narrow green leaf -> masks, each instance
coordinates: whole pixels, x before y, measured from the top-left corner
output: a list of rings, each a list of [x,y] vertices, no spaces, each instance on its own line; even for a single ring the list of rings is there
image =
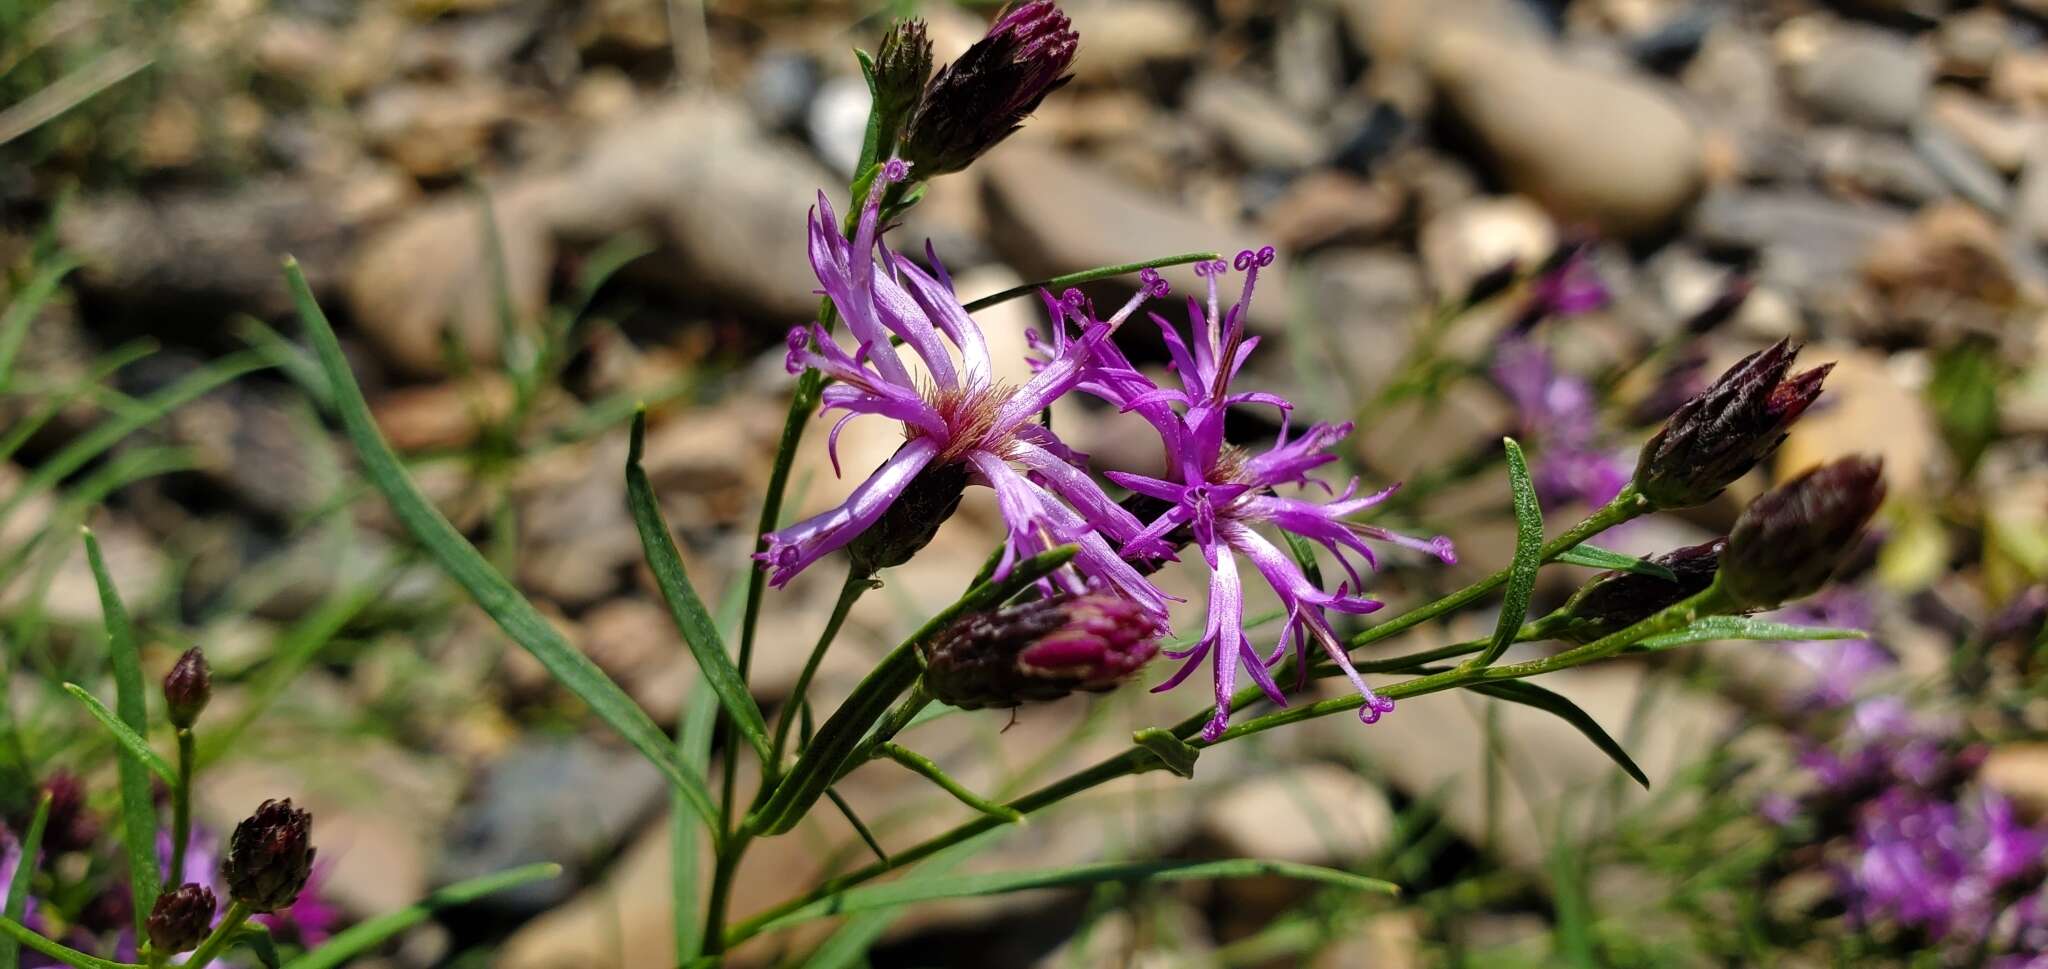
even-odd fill
[[[149,746],[148,742],[125,724],[116,713],[76,683],[64,683],[63,688],[84,705],[92,716],[104,726],[122,749],[124,755],[136,758],[144,769],[169,783],[175,783],[175,775],[169,764]]]
[[[458,582],[508,636],[534,656],[548,671],[669,778],[699,815],[715,826],[718,815],[702,776],[682,764],[661,729],[590,659],[570,644],[421,494],[379,432],[332,329],[295,262],[287,259],[284,270],[302,321],[334,392],[334,406],[362,461],[365,474],[390,504],[396,517],[445,572]]]
[[[1517,527],[1516,547],[1496,628],[1487,649],[1468,665],[1479,667],[1489,666],[1513,643],[1526,618],[1533,589],[1542,561],[1543,527],[1541,513],[1525,457],[1518,443],[1513,438],[1503,438]]]
[[[749,816],[748,826],[761,834],[778,834],[790,831],[838,778],[871,727],[888,712],[898,696],[915,682],[920,674],[918,646],[963,614],[993,607],[1068,562],[1078,549],[1066,544],[1015,564],[1006,579],[980,584],[933,617],[877,664],[826,722],[763,806]]]
[[[865,126],[862,145],[855,171],[866,171],[881,160],[882,140],[880,102],[875,73],[875,64],[871,55],[864,50],[854,49],[861,73],[870,93],[871,105]],[[861,197],[856,195],[854,204],[858,206]]]
[[[524,866],[462,882],[437,890],[411,906],[358,924],[339,933],[317,949],[287,963],[285,969],[336,969],[408,929],[423,922],[436,910],[472,902],[495,893],[533,882],[558,877],[562,866],[552,863],[539,863]]]
[[[1314,548],[1308,540],[1292,532],[1282,531],[1281,533],[1288,545],[1290,552],[1302,569],[1304,574],[1317,589],[1327,591],[1321,571],[1315,555]]]
[[[1557,555],[1554,561],[1561,563],[1608,570],[1618,570],[1662,579],[1666,581],[1677,582],[1677,577],[1670,569],[1643,558],[1631,556],[1583,543]]]
[[[691,815],[679,809],[685,798],[680,791],[672,791],[677,808],[669,812],[672,873],[672,922],[678,962],[686,962],[701,954],[703,946],[699,877],[703,848],[700,828]],[[678,756],[687,768],[708,777],[719,704],[707,681],[701,676],[691,687],[678,731]],[[746,599],[746,582],[732,582],[721,599],[717,613],[718,627],[728,640],[738,624]]]
[[[625,474],[629,506],[651,571],[675,623],[706,681],[710,684],[734,724],[765,765],[771,760],[770,743],[764,718],[734,664],[710,614],[689,579],[667,523],[663,519],[649,479],[641,464],[645,430],[645,410],[633,417]]]
[[[28,829],[18,846],[17,866],[7,890],[4,917],[19,923],[25,918],[32,878],[38,864],[41,845],[51,805],[51,796],[46,793],[40,798]],[[20,969],[20,942],[11,935],[0,939],[0,969]]]
[[[12,918],[0,917],[0,935],[6,936],[21,945],[76,969],[142,969],[138,965],[102,959],[70,948],[50,940],[31,930]]]
[[[934,761],[894,743],[879,744],[880,753],[931,781],[963,804],[974,810],[1007,823],[1020,824],[1025,822],[1025,816],[1014,809],[980,796],[946,773]]]
[[[144,738],[148,727],[138,640],[97,541],[89,530],[81,530],[88,561],[98,588],[109,644],[109,658],[115,684],[117,720],[103,720],[112,731],[117,724],[127,727],[129,737],[115,731],[124,752],[117,765],[121,797],[125,848],[129,860],[135,925],[139,938],[146,934],[146,918],[161,888],[156,852],[157,818],[147,771],[155,771],[171,782],[169,768],[150,751]],[[65,687],[81,699],[99,716],[105,710],[90,694],[70,683]]]
[[[1634,644],[1631,649],[1639,651],[1654,651],[1703,642],[1723,640],[1822,640],[1867,638],[1869,633],[1857,629],[1799,626],[1744,616],[1724,616],[1701,617],[1683,629],[1646,638]]]
[[[863,957],[894,921],[901,916],[900,908],[886,907],[850,916],[802,965],[804,969],[853,969],[864,964]],[[1004,829],[996,829],[940,852],[901,879],[897,884],[917,884],[945,877],[974,855],[992,845]]]
[[[1281,876],[1381,894],[1398,894],[1398,885],[1324,867],[1275,860],[1230,859],[1204,862],[1170,861],[1115,862],[1087,864],[1039,871],[1006,872],[871,885],[851,889],[794,910],[761,926],[763,932],[816,918],[855,913],[938,899],[993,895],[1029,890],[1121,882],[1137,883]]]
[[[1503,680],[1473,684],[1468,688],[1481,694],[1543,710],[1564,720],[1580,732],[1646,790],[1651,785],[1646,775],[1619,744],[1588,714],[1563,695],[1525,681]]]
[[[9,386],[15,359],[26,338],[29,327],[65,276],[79,264],[69,257],[61,257],[38,270],[0,316],[0,389]]]
[[[1213,261],[1222,258],[1218,252],[1209,251],[1185,253],[1137,262],[1095,268],[1057,276],[1009,288],[964,304],[964,309],[970,313],[1045,289],[1056,293],[1070,286],[1140,271],[1149,268],[1161,268],[1197,262]]]
[[[846,800],[833,788],[828,788],[826,792],[827,797],[854,829],[857,835],[876,857],[881,864],[887,865],[890,861],[887,854],[869,827]]]
[[[1184,778],[1192,778],[1199,750],[1174,735],[1171,731],[1156,727],[1148,727],[1136,731],[1133,736],[1134,743],[1157,755],[1160,769],[1164,769]]]

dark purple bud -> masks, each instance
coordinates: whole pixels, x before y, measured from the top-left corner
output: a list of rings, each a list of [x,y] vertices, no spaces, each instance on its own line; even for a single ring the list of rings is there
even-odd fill
[[[958,171],[1018,129],[1045,96],[1071,79],[1068,69],[1078,49],[1079,38],[1065,15],[1051,0],[1035,0],[1012,9],[993,24],[988,34],[930,80],[903,133],[901,154],[921,179]]]
[[[1706,589],[1712,582],[1727,540],[1720,538],[1698,545],[1683,547],[1652,557],[1649,561],[1669,569],[1677,577],[1675,582],[1661,577],[1625,571],[1608,571],[1594,577],[1573,595],[1564,608],[1568,623],[1558,638],[1577,643],[1589,643],[1625,628]]]
[[[879,118],[883,138],[891,143],[917,106],[933,70],[933,52],[924,20],[912,19],[897,22],[883,38],[874,59],[875,111]]]
[[[1707,502],[1777,448],[1790,427],[1818,396],[1832,363],[1786,378],[1798,349],[1785,340],[1748,356],[1720,376],[1711,386],[1679,407],[1642,450],[1634,476],[1635,489],[1654,506],[1669,509],[1691,507]]]
[[[1739,311],[1754,288],[1754,280],[1747,276],[1734,276],[1715,299],[1688,319],[1683,326],[1686,332],[1693,335],[1705,334],[1723,325]]]
[[[159,896],[147,920],[147,933],[151,947],[156,954],[169,955],[186,952],[197,947],[210,933],[217,902],[212,889],[195,883],[187,883]]]
[[[228,854],[221,868],[230,898],[261,914],[289,907],[306,884],[316,852],[310,842],[310,813],[293,808],[289,798],[279,801],[266,799],[253,815],[239,823],[231,836]]]
[[[939,528],[957,509],[968,482],[968,468],[964,463],[930,464],[917,474],[879,519],[846,547],[856,569],[871,576],[880,569],[904,564],[931,541]]]
[[[100,824],[88,808],[85,788],[77,776],[66,771],[58,771],[51,774],[43,783],[43,791],[51,800],[44,842],[46,848],[52,854],[86,849],[94,845],[101,832]]]
[[[1174,502],[1134,492],[1120,501],[1119,506],[1142,522],[1148,523],[1152,522],[1175,507]],[[1191,526],[1183,524],[1164,534],[1160,540],[1176,553],[1192,542],[1194,537]],[[1130,563],[1141,575],[1152,575],[1171,561],[1163,557],[1133,559]]]
[[[923,645],[925,687],[939,700],[961,708],[1007,707],[1056,699],[1077,690],[1101,692],[1115,687],[1144,665],[1157,651],[1158,622],[1135,602],[1121,596],[1093,593],[1082,595],[1063,594],[961,617]]]
[[[1741,607],[1766,608],[1816,592],[1856,548],[1859,534],[1881,504],[1886,492],[1879,458],[1848,457],[1811,469],[1755,499],[1742,513],[1731,532],[1722,557],[1719,584]]]
[[[190,729],[209,702],[211,695],[211,679],[210,668],[201,649],[195,646],[184,653],[165,677],[163,688],[170,722],[179,729]]]
[[[1463,307],[1470,308],[1483,303],[1504,292],[1515,283],[1519,276],[1520,263],[1512,257],[1501,264],[1475,278],[1468,287],[1462,301]]]

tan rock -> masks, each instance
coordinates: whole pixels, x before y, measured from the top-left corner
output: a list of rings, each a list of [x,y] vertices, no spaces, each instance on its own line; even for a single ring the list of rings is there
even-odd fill
[[[1204,806],[1203,829],[1233,855],[1319,864],[1365,857],[1387,846],[1393,835],[1393,811],[1384,792],[1354,771],[1328,764],[1308,764],[1285,768],[1238,783],[1222,797]]]
[[[1841,456],[1859,453],[1877,454],[1884,459],[1887,484],[1892,496],[1902,497],[1922,494],[1945,461],[1945,454],[1931,416],[1921,396],[1888,367],[1884,358],[1860,350],[1818,345],[1808,347],[1798,362],[1803,369],[1831,361],[1835,363],[1819,402],[1795,425],[1776,456],[1775,471],[1779,480]]]
[[[2035,817],[2048,817],[2048,743],[2007,743],[1995,747],[1986,758],[1979,772],[1979,779],[1989,787],[2010,797]]]
[[[1428,278],[1433,290],[1445,298],[1466,292],[1477,278],[1512,261],[1524,267],[1539,265],[1557,245],[1557,231],[1543,209],[1521,195],[1475,199],[1450,208],[1428,220],[1421,228],[1418,243]]]
[[[1702,178],[1702,141],[1694,126],[1652,82],[1634,75],[1615,73],[1570,63],[1535,45],[1505,42],[1472,30],[1444,30],[1435,37],[1426,60],[1433,80],[1454,110],[1478,133],[1510,186],[1540,202],[1562,221],[1591,223],[1607,234],[1629,236],[1660,229],[1685,210],[1699,192]]]
[[[480,374],[461,381],[402,388],[379,396],[371,410],[381,432],[394,449],[403,452],[462,448],[476,441],[484,427],[509,415],[515,397],[511,381],[497,374]]]

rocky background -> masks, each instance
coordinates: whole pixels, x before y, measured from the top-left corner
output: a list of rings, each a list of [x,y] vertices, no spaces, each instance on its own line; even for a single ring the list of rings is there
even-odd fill
[[[670,960],[667,796],[656,774],[602,730],[411,553],[294,376],[279,255],[295,254],[347,340],[383,428],[445,510],[664,725],[675,722],[695,673],[658,600],[620,496],[626,415],[637,400],[653,407],[648,467],[706,598],[736,584],[786,399],[781,334],[815,309],[802,217],[820,187],[839,198],[858,150],[867,97],[850,53],[908,10],[928,18],[942,61],[979,36],[992,11],[941,4],[486,0],[208,0],[165,6],[60,0],[10,7],[0,33],[0,258],[16,272],[53,247],[78,265],[32,327],[22,366],[45,388],[91,379],[101,354],[142,339],[156,350],[113,378],[123,394],[148,395],[253,344],[271,368],[211,392],[112,453],[173,446],[190,466],[120,488],[100,513],[68,504],[91,467],[8,508],[0,549],[68,513],[92,520],[166,667],[182,642],[204,643],[223,677],[223,707],[256,717],[205,785],[203,816],[220,826],[280,790],[316,811],[327,896],[353,918],[389,911],[448,881],[531,860],[565,861],[571,874],[416,931],[377,966],[650,967]],[[1827,399],[1783,449],[1779,471],[1856,449],[1884,454],[1895,505],[1876,565],[1892,645],[1906,663],[1941,668],[1957,635],[2048,575],[2048,41],[2048,3],[1924,0],[1304,0],[1076,0],[1077,76],[1015,137],[967,173],[941,179],[897,234],[899,246],[930,238],[969,297],[1051,274],[1182,251],[1277,244],[1282,262],[1253,319],[1268,334],[1267,375],[1319,419],[1346,417],[1394,372],[1431,307],[1510,258],[1533,266],[1567,238],[1590,238],[1613,304],[1551,335],[1563,365],[1589,375],[1639,360],[1742,273],[1756,289],[1705,345],[1716,363],[1783,336],[1809,341],[1808,361],[1838,360]],[[1600,835],[1586,795],[1612,783],[1612,765],[1555,719],[1448,695],[1412,703],[1370,730],[1342,718],[1205,754],[1197,781],[1119,785],[1016,832],[970,870],[1149,854],[1261,856],[1360,866],[1424,886],[1462,884],[1479,857],[1499,895],[1352,911],[1315,955],[1272,955],[1238,943],[1289,918],[1315,922],[1318,899],[1284,883],[1198,886],[1144,902],[1046,895],[922,907],[888,929],[873,965],[1435,965],[1552,931],[1553,848],[1566,829]],[[1715,690],[1653,685],[1674,672],[1620,663],[1550,681],[1611,727],[1661,785],[1735,719],[1769,706],[1783,667],[1757,649],[1709,653]],[[982,790],[1006,791],[1194,704],[1132,690],[913,738]],[[970,574],[998,532],[992,509],[970,502],[936,545],[862,602],[816,693],[828,701]],[[1372,481],[1422,480],[1521,426],[1501,394],[1474,383],[1431,410],[1386,412],[1360,431],[1355,463]],[[1452,573],[1396,556],[1378,592],[1408,600],[1505,564],[1513,533],[1498,472],[1436,489],[1401,513],[1457,540],[1465,561]],[[67,653],[99,620],[90,574],[61,551],[40,557],[42,589],[0,587],[12,641]],[[734,909],[746,913],[864,855],[831,816],[754,851]],[[753,683],[765,706],[782,702],[835,593],[836,576],[808,576],[771,601]],[[956,824],[960,809],[908,774],[877,764],[841,788],[888,844]],[[2038,695],[1985,774],[2032,812],[2048,809],[2048,716]],[[120,402],[65,403],[0,470],[0,494],[22,487]],[[1609,544],[1653,552],[1723,529],[1763,475],[1688,521],[1643,522]],[[1067,439],[1116,467],[1154,462],[1109,414],[1056,414]],[[1998,391],[1971,417],[1931,390],[1938,365],[1966,345]],[[806,449],[795,481],[805,512],[842,495],[820,446]],[[1019,301],[982,318],[1017,367],[1033,309]],[[894,447],[888,428],[853,426],[840,447],[851,472]],[[1446,352],[1477,360],[1503,322],[1496,312],[1452,331]],[[523,386],[506,366],[566,333],[546,383]],[[1641,901],[1641,874],[1618,868],[1591,888],[1601,906]],[[42,401],[19,388],[0,400],[0,427],[29,420]],[[1504,750],[1529,775],[1505,784],[1492,766]]]

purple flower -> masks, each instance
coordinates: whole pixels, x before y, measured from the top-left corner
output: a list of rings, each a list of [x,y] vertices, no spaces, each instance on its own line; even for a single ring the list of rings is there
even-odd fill
[[[1076,573],[1063,569],[1057,579],[1067,591],[1086,592],[1088,578],[1106,584],[1163,617],[1166,600],[1108,544],[1135,536],[1140,522],[1115,504],[1081,467],[1080,457],[1035,420],[1044,408],[1079,382],[1091,350],[1106,342],[1114,322],[1095,324],[1020,388],[996,383],[986,342],[953,293],[950,279],[933,254],[934,276],[890,252],[880,241],[879,203],[886,184],[907,177],[908,165],[892,159],[870,193],[851,242],[839,234],[837,217],[822,193],[810,221],[810,254],[815,271],[856,346],[849,352],[816,323],[790,331],[787,367],[793,373],[816,367],[834,382],[823,391],[821,412],[845,411],[827,442],[837,471],[836,438],[846,422],[859,415],[878,415],[902,422],[907,441],[836,508],[765,536],[767,547],[757,558],[773,569],[771,584],[781,586],[821,557],[848,544],[877,524],[920,475],[945,469],[993,489],[1010,535],[998,575],[1004,575],[1019,557],[1063,543],[1077,544]],[[924,376],[915,375],[892,345],[897,337],[922,361]],[[946,345],[960,353],[957,366]]]
[[[1812,674],[1812,683],[1796,702],[1801,707],[1835,708],[1853,702],[1869,679],[1897,665],[1891,653],[1876,639],[1786,641],[1783,645],[1787,652]],[[1774,619],[1793,624],[1875,630],[1875,623],[1871,605],[1866,593],[1837,585],[1776,613]]]
[[[1326,501],[1278,495],[1277,486],[1310,484],[1307,472],[1337,459],[1329,450],[1351,430],[1351,425],[1318,423],[1292,438],[1284,421],[1293,404],[1273,394],[1231,391],[1229,384],[1259,340],[1245,334],[1244,318],[1260,268],[1272,263],[1273,248],[1238,253],[1235,266],[1245,274],[1242,292],[1227,312],[1220,309],[1216,282],[1230,267],[1221,260],[1196,267],[1208,283],[1207,307],[1189,299],[1190,333],[1186,340],[1167,321],[1153,313],[1180,379],[1179,387],[1161,387],[1136,369],[1114,344],[1102,343],[1080,388],[1144,418],[1160,433],[1168,456],[1169,480],[1113,471],[1105,475],[1136,493],[1167,505],[1166,510],[1123,545],[1126,557],[1172,559],[1181,536],[1199,547],[1210,574],[1208,610],[1202,637],[1188,651],[1166,653],[1186,662],[1154,692],[1178,686],[1207,658],[1212,662],[1217,711],[1202,733],[1213,742],[1227,726],[1240,661],[1267,696],[1283,706],[1287,702],[1266,668],[1280,659],[1291,637],[1302,677],[1307,675],[1311,639],[1343,670],[1366,701],[1359,716],[1369,724],[1392,708],[1392,701],[1375,694],[1353,668],[1343,644],[1325,618],[1325,609],[1361,615],[1382,605],[1357,593],[1365,583],[1346,552],[1374,562],[1366,537],[1421,549],[1452,563],[1456,559],[1448,539],[1417,540],[1347,519],[1383,500],[1393,489],[1360,496],[1356,480]],[[1243,586],[1237,558],[1243,556],[1279,596],[1287,615],[1277,646],[1263,657],[1249,643],[1243,625]],[[1315,586],[1290,554],[1258,532],[1266,524],[1329,548],[1349,578],[1333,594]],[[1239,404],[1270,404],[1282,413],[1282,427],[1274,446],[1258,454],[1224,442],[1225,411]],[[1088,335],[1103,328],[1076,293],[1047,303],[1055,316],[1054,361],[1071,352],[1067,321]],[[1164,295],[1164,285],[1155,272],[1144,275],[1147,290]]]
[[[23,853],[19,841],[4,825],[0,825],[0,910],[4,910],[9,900],[12,885],[23,859]],[[36,899],[32,896],[27,900],[25,921],[33,925],[35,921]]]
[[[1497,351],[1492,369],[1494,379],[1515,406],[1523,435],[1537,437],[1543,445],[1531,474],[1540,499],[1546,504],[1606,504],[1627,484],[1631,472],[1611,450],[1600,447],[1598,404],[1592,388],[1583,379],[1558,371],[1548,350],[1530,339],[1509,339]]]
[[[252,919],[263,924],[278,936],[296,941],[301,947],[312,948],[330,938],[343,919],[340,909],[325,899],[320,890],[328,871],[328,863],[322,861],[315,864],[303,890],[289,906],[276,912],[253,915]]]
[[[1524,332],[1549,316],[1565,317],[1600,310],[1611,302],[1611,294],[1599,276],[1590,258],[1591,248],[1584,240],[1570,240],[1559,247],[1548,259],[1545,266],[1531,282],[1527,294],[1511,327],[1511,332]]]
[[[1896,787],[1865,805],[1859,815],[1856,842],[1860,852],[1837,873],[1853,917],[1865,924],[1891,922],[1921,930],[1936,939],[1950,938],[1972,944],[1991,936],[2006,892],[2026,876],[2039,876],[2043,851],[2048,849],[2048,832],[2026,828],[2014,819],[2012,804],[1998,794],[1981,793],[1959,804]]]

